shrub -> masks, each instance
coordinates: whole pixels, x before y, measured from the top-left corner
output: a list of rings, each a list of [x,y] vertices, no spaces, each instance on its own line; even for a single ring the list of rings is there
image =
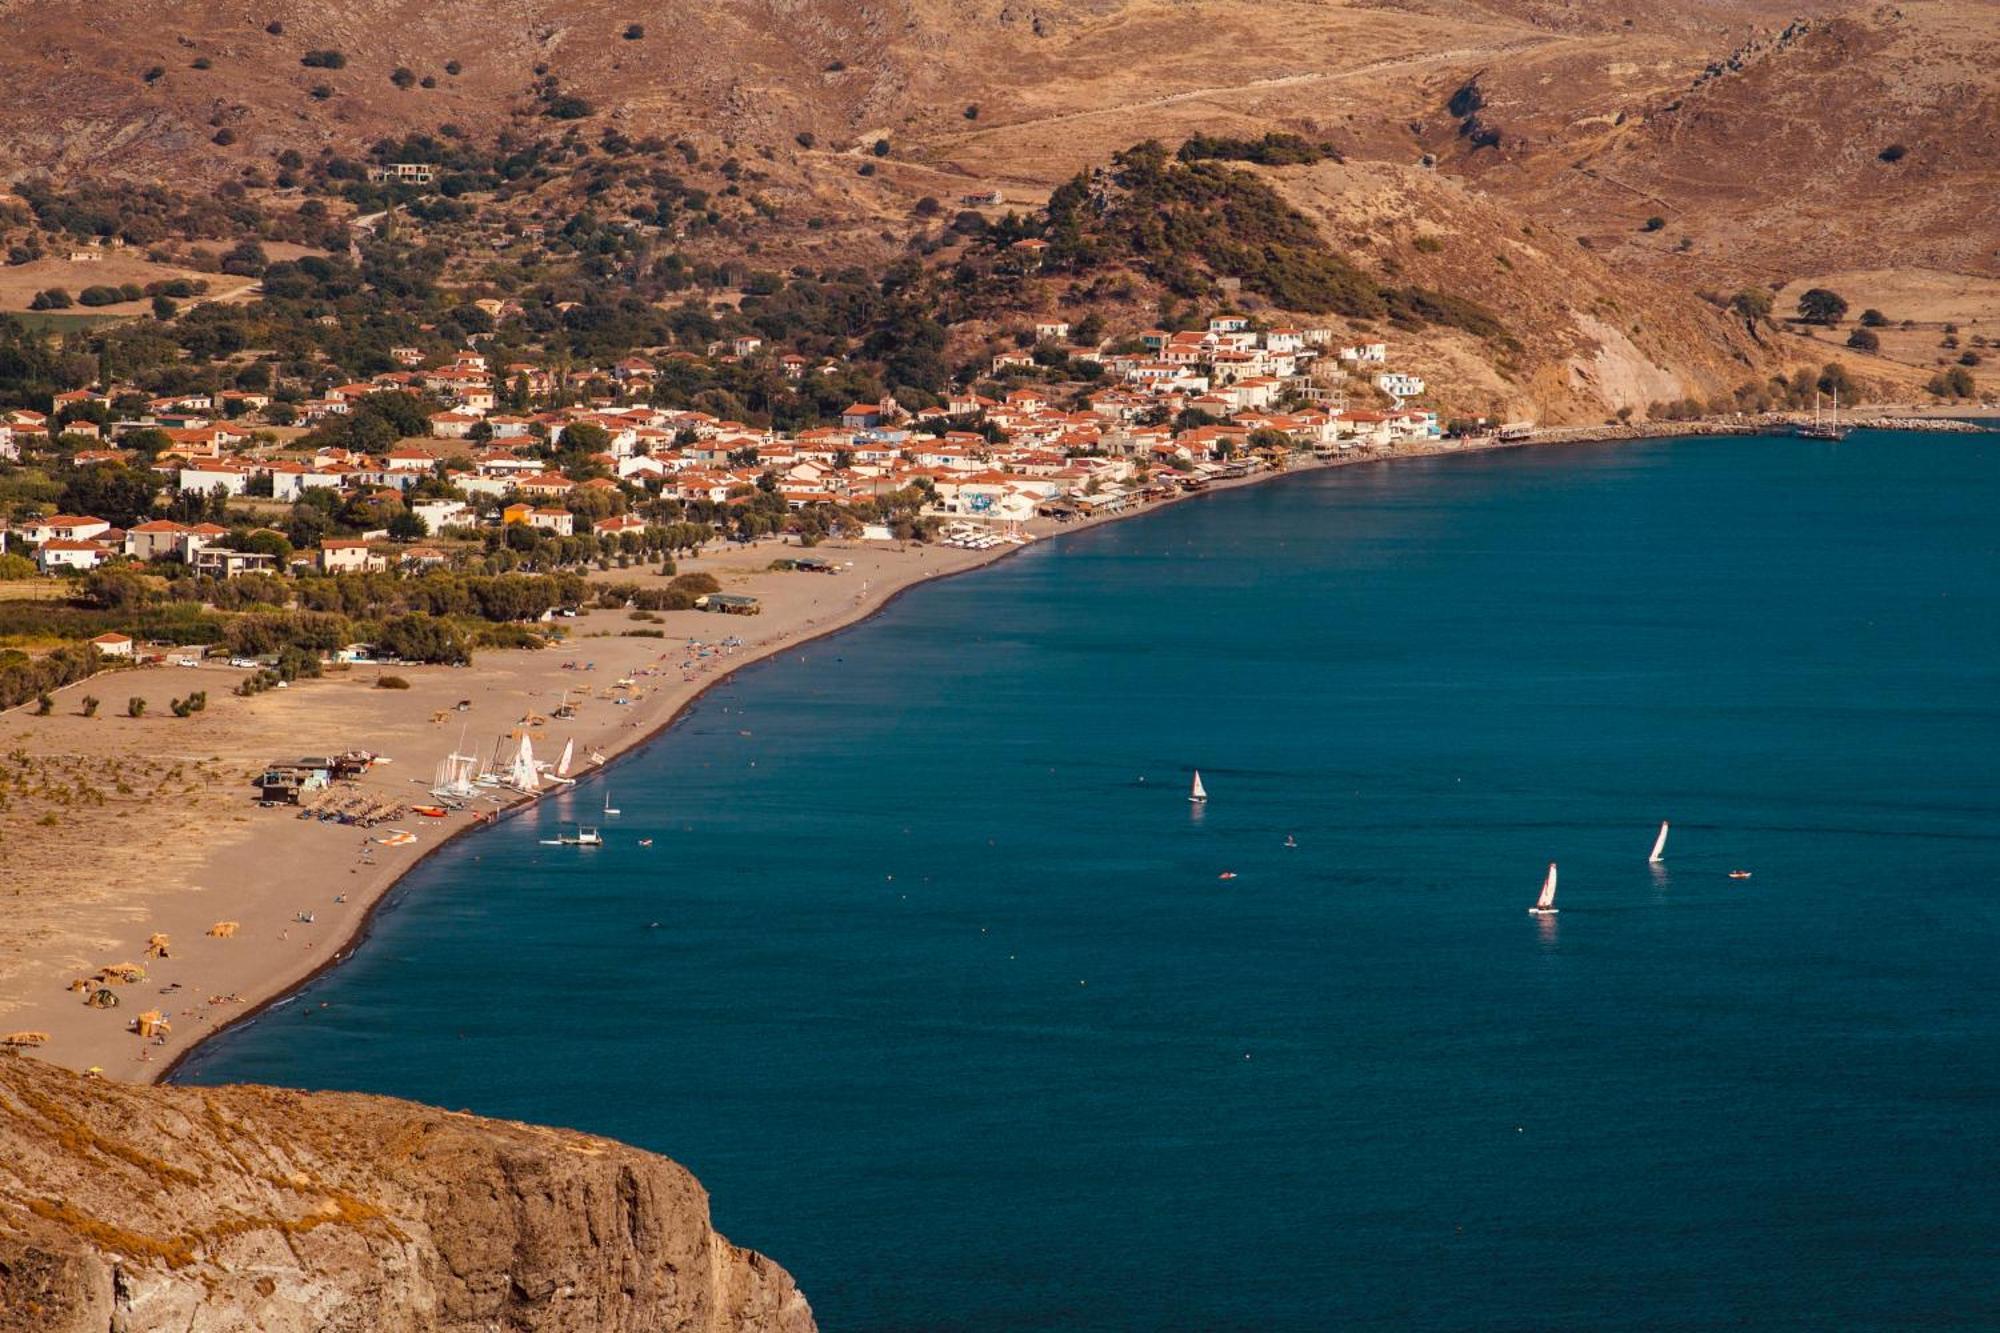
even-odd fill
[[[36,293],[30,304],[30,310],[67,309],[73,304],[70,295],[64,288],[50,288]]]
[[[1874,308],[1864,309],[1858,320],[1864,327],[1875,328],[1886,326],[1889,322],[1882,312]]]
[[[1927,391],[1935,396],[1968,398],[1975,395],[1976,386],[1968,370],[1958,365],[1936,374],[1927,385]]]
[[[86,695],[80,700],[82,716],[93,719],[97,714],[101,702],[96,696]]]
[[[120,302],[123,298],[118,288],[105,285],[93,285],[82,289],[77,298],[80,304],[87,307],[102,307]]]
[[[1881,150],[1878,154],[1878,158],[1883,162],[1892,164],[1901,161],[1907,154],[1907,147],[1900,143],[1892,143]]]
[[[978,119],[980,112],[980,108],[978,104],[968,104],[963,111],[964,118],[968,120],[974,120]]]
[[[1666,219],[1659,215],[1654,215],[1647,218],[1644,224],[1644,230],[1649,233],[1662,231],[1666,225]]]
[[[237,136],[234,130],[227,127],[216,130],[211,140],[214,145],[227,147],[237,142]]]
[[[446,74],[454,77],[461,73],[462,69],[461,63],[458,60],[454,59],[446,62],[444,67]]]
[[[35,711],[35,716],[49,716],[53,710],[53,697],[45,692],[37,696],[37,703]]]
[[[308,94],[315,100],[330,100],[336,93],[331,86],[324,84],[313,85]]]
[[[265,31],[269,34],[275,36],[282,36],[285,30],[284,24],[281,21],[273,20],[265,25]]]
[[[191,68],[204,71],[212,68],[212,62],[209,57],[203,56],[194,59],[191,63]]]
[[[407,690],[411,688],[410,682],[404,677],[392,675],[382,675],[376,680],[375,687],[379,689],[394,690]]]
[[[315,49],[307,51],[301,59],[301,64],[307,67],[338,70],[344,68],[347,62],[343,53],[333,49]]]
[[[886,158],[890,152],[890,145],[888,140],[886,138],[876,140],[871,149],[874,156],[878,158]]]
[[[126,712],[129,718],[139,718],[143,716],[147,707],[147,702],[143,697],[133,696],[128,699]]]
[[[567,120],[580,119],[590,116],[594,109],[591,103],[579,96],[572,94],[565,94],[550,99],[544,112],[550,118]]]
[[[810,131],[801,131],[795,135],[795,141],[801,148],[810,150],[816,146],[816,135]]]
[[[645,35],[645,29],[643,24],[635,22],[627,25],[622,34],[623,39],[627,41],[635,41],[643,39]]]
[[[1872,353],[1880,351],[1880,337],[1868,328],[1857,328],[1848,337],[1846,345],[1852,348]]]
[[[150,67],[143,73],[142,78],[145,83],[150,84],[162,78],[167,72],[164,66],[156,65]]]
[[[390,76],[391,82],[400,89],[406,90],[416,84],[418,78],[413,71],[407,67],[399,66],[394,69]]]

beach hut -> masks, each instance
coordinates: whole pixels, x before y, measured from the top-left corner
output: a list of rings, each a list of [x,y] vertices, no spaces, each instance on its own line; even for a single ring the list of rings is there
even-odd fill
[[[234,921],[220,921],[211,926],[206,933],[207,936],[224,939],[233,938],[239,929],[239,923]]]
[[[149,938],[145,952],[146,957],[151,958],[166,959],[169,955],[169,936],[164,933],[153,933]]]
[[[13,1048],[24,1048],[41,1046],[49,1040],[48,1033],[39,1031],[17,1031],[0,1038],[0,1045]]]
[[[142,1012],[133,1022],[133,1030],[142,1038],[148,1038],[157,1035],[163,1035],[171,1031],[171,1024],[159,1010],[148,1010]]]

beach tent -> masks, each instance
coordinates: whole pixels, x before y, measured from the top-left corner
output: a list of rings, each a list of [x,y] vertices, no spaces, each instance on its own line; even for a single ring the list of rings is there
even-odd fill
[[[119,1006],[120,1001],[118,995],[110,989],[100,987],[89,996],[85,1002],[88,1007],[106,1009]]]
[[[169,951],[169,936],[164,933],[154,933],[149,938],[145,953],[146,957],[163,959],[168,957]]]
[[[235,936],[239,928],[239,923],[234,921],[220,921],[210,927],[206,934],[211,937],[228,939]]]
[[[49,1040],[48,1033],[39,1031],[17,1031],[0,1038],[0,1045],[11,1047],[28,1047],[41,1046]]]

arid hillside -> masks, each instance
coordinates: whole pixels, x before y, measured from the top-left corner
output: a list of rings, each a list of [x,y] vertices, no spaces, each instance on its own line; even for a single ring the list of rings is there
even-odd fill
[[[1932,0],[1896,7],[1840,1],[1710,0],[1671,7],[1615,0],[1584,6],[1550,0],[1373,0],[1369,3],[1131,0],[904,0],[862,7],[827,0],[622,4],[599,0],[273,0],[263,5],[25,0],[0,15],[7,84],[37,91],[0,107],[9,171],[200,177],[264,162],[286,147],[313,152],[451,123],[479,135],[543,124],[551,95],[574,95],[627,134],[665,133],[761,154],[786,176],[851,171],[851,155],[885,137],[903,170],[880,180],[935,194],[961,180],[1033,193],[1139,139],[1280,127],[1332,138],[1353,155],[1437,168],[1653,262],[1684,234],[1695,241],[1673,266],[1775,278],[1801,262],[1835,268],[1880,263],[1892,238],[1906,263],[1991,270],[1997,240],[1974,222],[2000,171],[2000,9],[1970,0]],[[1654,214],[1668,219],[1664,234],[1632,236]]]
[[[1140,141],[1287,131],[1337,148],[1351,170],[1318,172],[1286,194],[1333,227],[1364,219],[1373,255],[1479,300],[1528,336],[1530,399],[1573,396],[1576,411],[1642,403],[1845,351],[1754,336],[1745,340],[1719,309],[1742,288],[1799,291],[1835,273],[1869,272],[1880,289],[1990,293],[2000,260],[1990,206],[2000,169],[2000,7],[1977,0],[1921,0],[1895,7],[1853,0],[1697,0],[1669,6],[1623,0],[893,0],[864,7],[824,0],[617,4],[604,0],[272,0],[265,3],[21,0],[0,14],[0,69],[37,96],[0,103],[0,176],[61,186],[123,180],[205,189],[233,180],[281,213],[297,201],[270,189],[277,161],[323,162],[411,132],[476,145],[603,137],[674,145],[694,168],[689,185],[740,199],[741,230],[687,241],[701,259],[753,252],[772,265],[885,265],[934,218],[974,199],[989,219],[1040,207],[1059,183]],[[1940,362],[1938,325],[1885,345],[1858,373],[1918,385]],[[507,208],[557,218],[596,188],[560,174]],[[1960,299],[1953,319],[1971,326],[2000,318],[2000,304]]]
[[[809,1333],[813,1315],[787,1274],[763,1256],[732,1246],[710,1228],[706,1196],[687,1171],[663,1159],[587,1135],[486,1120],[377,1097],[255,1088],[165,1089],[109,1083],[9,1053],[0,1055],[0,1329],[12,1333],[178,1330],[531,1330]]]

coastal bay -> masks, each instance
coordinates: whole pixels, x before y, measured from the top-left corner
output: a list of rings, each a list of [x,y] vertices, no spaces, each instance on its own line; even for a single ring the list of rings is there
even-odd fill
[[[972,580],[912,593],[886,618],[740,673],[614,774],[621,814],[604,849],[540,847],[561,819],[590,816],[592,793],[549,803],[417,868],[361,953],[287,1005],[198,1052],[182,1076],[372,1090],[579,1127],[672,1152],[707,1183],[729,1235],[786,1258],[828,1328],[1209,1327],[1307,1327],[1899,1326],[1989,1319],[1992,1149],[1995,747],[2000,575],[1987,517],[2000,477],[1992,440],[1860,433],[1836,447],[1773,439],[1585,446],[1333,470],[1035,547]],[[1563,862],[1562,915],[1539,923],[1523,914],[1548,859]],[[1676,824],[1662,872],[1643,863],[1659,819]],[[1195,766],[1213,795],[1199,812],[1184,799]]]

